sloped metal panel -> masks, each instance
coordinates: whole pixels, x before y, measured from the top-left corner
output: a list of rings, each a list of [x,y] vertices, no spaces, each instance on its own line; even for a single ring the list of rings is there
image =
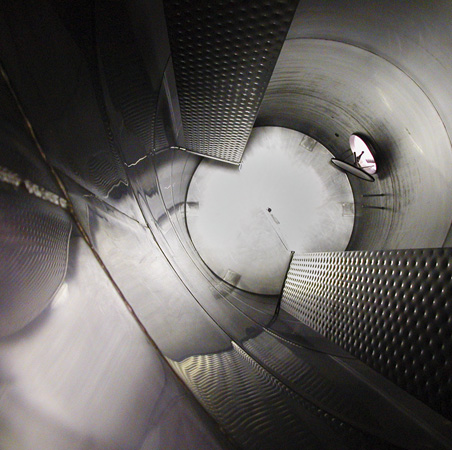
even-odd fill
[[[301,448],[310,449],[344,448],[334,435],[336,430],[328,422],[329,417],[315,407],[307,408],[305,403],[285,386],[267,372],[234,343],[230,351],[213,354],[188,357],[180,362],[170,361],[173,367],[207,410],[244,449],[273,449],[278,448],[297,449]],[[253,407],[249,408],[250,403]]]
[[[446,417],[451,418],[452,384],[452,249],[422,249],[415,250],[314,253],[294,256],[283,292],[281,307],[301,321],[322,334]]]
[[[312,357],[304,358],[292,352],[289,347],[274,339],[270,348],[264,334],[261,334],[243,343],[244,347],[257,361],[261,361],[278,373],[282,380],[289,380],[292,388],[296,385],[299,396],[298,401],[308,410],[319,416],[323,417],[326,423],[346,442],[348,447],[352,449],[399,449],[393,437],[389,436],[387,423],[391,421],[392,428],[396,429],[399,434],[406,435],[405,425],[400,422],[401,416],[399,411],[397,419],[388,409],[384,411],[385,417],[381,418],[381,407],[376,418],[368,401],[376,403],[374,395],[362,391],[355,382],[352,392],[345,387],[338,388],[337,379],[346,379],[346,372],[340,373],[332,369],[331,365],[325,362],[329,357],[321,352],[323,363],[319,371],[319,364],[313,363]],[[412,445],[431,441],[431,437],[426,437],[411,427],[408,434],[412,440],[405,439],[405,444]],[[374,430],[380,431],[385,430],[387,440],[382,440]],[[336,382],[330,381],[336,377]]]
[[[178,143],[190,151],[234,163],[240,162],[259,107],[298,2],[293,0],[267,1],[239,1],[221,0],[217,2],[192,2],[188,0],[171,0],[164,3],[185,136],[185,143]]]

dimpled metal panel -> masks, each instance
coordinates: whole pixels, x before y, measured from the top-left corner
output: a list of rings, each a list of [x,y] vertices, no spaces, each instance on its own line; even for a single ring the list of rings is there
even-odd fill
[[[368,412],[368,408],[364,399],[357,409],[357,398],[351,398],[330,381],[312,365],[308,361],[298,357],[292,353],[290,349],[276,340],[272,342],[272,347],[268,346],[263,334],[242,343],[246,350],[270,367],[275,372],[296,386],[303,397],[298,398],[303,407],[315,414],[322,417],[334,431],[346,441],[349,449],[391,449],[396,447],[371,434],[364,432],[320,408],[321,407],[340,414],[343,418],[351,419],[355,424],[364,421],[372,426],[381,428],[383,424],[377,422]]]
[[[347,448],[351,449],[386,450],[399,448],[387,442],[353,427],[296,394],[269,373],[245,352],[233,343],[233,350],[220,353],[188,357],[180,362],[170,361],[170,363],[206,409],[219,423],[243,448],[270,449],[281,448],[288,449]]]
[[[317,449],[324,448],[315,435],[311,434],[297,413],[295,405],[289,405],[292,395],[289,390],[258,365],[244,352],[235,345],[232,350],[221,353],[188,357],[180,362],[170,362],[198,399],[208,411],[243,448],[269,449],[280,448],[296,448]],[[252,402],[253,408],[249,407]]]
[[[283,292],[281,307],[301,321],[316,330],[419,399],[451,420],[452,383],[452,249],[418,249],[412,250],[340,252],[296,255],[292,262]]]
[[[130,20],[128,8],[126,2],[117,2],[109,0],[98,1],[96,30],[99,56],[109,94],[115,109],[122,117],[124,127],[136,140],[132,148],[122,148],[126,163],[134,163],[145,154],[168,146],[165,136],[164,126],[161,115],[158,115],[158,104],[161,79],[161,70],[151,50],[147,48],[141,49],[135,33],[139,32]],[[143,57],[145,50],[151,55],[146,55],[149,60]]]
[[[15,189],[3,185],[0,194],[0,336],[9,335],[21,329],[33,320],[44,310],[63,281],[66,271],[68,252],[68,244],[71,228],[71,223],[66,213],[60,208],[50,203]]]
[[[157,96],[146,74],[144,64],[135,44],[133,34],[128,25],[124,4],[116,2],[110,2],[108,11],[111,15],[103,14],[103,21],[99,21],[98,31],[102,38],[98,42],[106,80],[112,101],[116,109],[122,114],[125,128],[136,136],[147,152],[153,150],[153,135],[157,100]],[[115,14],[115,7],[118,11]]]
[[[171,0],[164,3],[185,136],[185,147],[190,151],[235,163],[240,162],[259,107],[298,2],[293,0],[257,1],[220,0],[216,2],[193,2],[189,0]]]

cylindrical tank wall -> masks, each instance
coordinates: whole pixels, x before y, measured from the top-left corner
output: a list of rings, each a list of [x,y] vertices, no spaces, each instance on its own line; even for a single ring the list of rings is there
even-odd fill
[[[452,153],[449,136],[452,130],[450,78],[452,63],[450,54],[451,38],[449,22],[452,12],[451,4],[445,0],[431,5],[424,2],[380,2],[368,1],[336,2],[327,0],[316,3],[301,1],[287,39],[260,110],[257,124],[287,126],[311,135],[338,155],[344,155],[348,148],[348,137],[355,132],[362,132],[375,142],[379,172],[375,183],[369,183],[350,177],[354,189],[356,206],[356,222],[349,249],[372,249],[438,247],[443,245],[452,220],[452,181],[449,170],[452,165]]]
[[[47,159],[64,182],[87,241],[75,232],[70,239],[68,276],[51,305],[31,326],[0,342],[6,365],[1,367],[2,401],[1,418],[10,432],[0,444],[8,448],[80,447],[95,448],[175,448],[192,445],[225,445],[205,412],[194,406],[191,396],[176,382],[166,363],[177,364],[198,356],[207,362],[196,367],[199,373],[216,370],[208,361],[228,361],[228,352],[245,360],[259,378],[279,388],[280,384],[244,353],[243,348],[258,361],[275,362],[277,375],[288,369],[334,383],[346,379],[338,391],[347,398],[334,397],[327,409],[342,414],[345,403],[357,426],[383,437],[389,428],[391,442],[404,440],[392,417],[410,429],[417,404],[405,414],[383,402],[377,392],[336,364],[345,355],[308,332],[293,346],[268,329],[277,298],[263,298],[235,290],[211,274],[196,254],[185,227],[184,205],[187,187],[200,158],[171,148],[178,129],[170,83],[169,51],[160,1],[112,2],[100,0],[85,8],[91,2],[13,2],[0,18],[3,45],[0,54],[18,98],[44,150]],[[450,24],[452,8],[449,2],[330,1],[301,1],[256,124],[285,126],[313,136],[338,155],[346,150],[349,133],[362,131],[376,142],[380,170],[375,184],[352,179],[357,215],[350,249],[372,249],[442,246],[451,220],[450,134],[452,130],[450,79],[452,74]],[[187,423],[187,410],[192,420],[181,444],[172,432]],[[298,366],[296,354],[308,354],[314,348],[313,365]],[[17,110],[1,120],[23,123]],[[144,338],[144,330],[151,335],[165,358]],[[361,392],[371,392],[372,406],[361,401]],[[245,412],[254,411],[254,403],[243,401]],[[315,418],[312,427],[319,435],[323,429]],[[141,327],[129,316],[133,306]],[[380,412],[397,410],[393,417]],[[418,434],[406,433],[414,442]],[[150,121],[153,129],[141,128]],[[19,305],[29,298],[17,298]],[[231,370],[228,382],[236,378]]]

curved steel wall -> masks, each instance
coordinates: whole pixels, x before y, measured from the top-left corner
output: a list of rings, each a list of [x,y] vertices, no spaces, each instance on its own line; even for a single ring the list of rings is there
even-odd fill
[[[452,12],[449,2],[438,2],[431,8],[422,1],[409,2],[345,2],[323,1],[316,3],[301,1],[259,113],[258,124],[284,125],[311,135],[339,155],[348,150],[348,137],[354,132],[361,132],[374,140],[380,167],[376,183],[371,184],[350,177],[355,193],[357,218],[349,249],[381,249],[439,247],[444,244],[452,219],[452,179],[449,172],[452,161],[450,137],[452,130],[449,81],[452,65],[450,54],[451,38],[448,22]]]
[[[5,125],[2,139],[17,150],[20,140],[27,142],[27,157],[46,174],[35,182],[69,201],[68,212],[59,212],[71,226],[64,282],[55,276],[52,282],[61,289],[39,303],[46,310],[28,326],[0,341],[1,419],[5,426],[0,439],[3,448],[225,448],[232,446],[259,448],[440,448],[450,448],[450,423],[299,322],[281,312],[275,321],[276,298],[259,297],[234,289],[215,277],[199,259],[186,230],[184,204],[188,184],[200,158],[173,148],[183,134],[161,2],[139,0],[131,2],[10,2],[1,15],[1,58],[12,87],[2,80],[2,124],[12,124],[20,139]],[[452,15],[448,2],[437,2],[428,8],[422,3],[347,2],[347,7],[332,1],[313,4],[301,1],[257,121],[295,128],[318,139],[334,152],[343,152],[349,132],[364,131],[375,140],[381,155],[381,176],[375,185],[353,182],[358,215],[350,248],[376,249],[391,247],[442,246],[450,221],[449,133],[452,126],[447,81],[451,71],[449,19]],[[14,165],[2,154],[1,163],[23,176],[31,172],[24,163]],[[6,304],[29,304],[32,294],[11,298],[2,290]],[[12,188],[1,182],[2,195],[9,192]],[[386,194],[381,197],[360,197],[368,194]],[[2,259],[7,262],[12,254],[4,252]]]

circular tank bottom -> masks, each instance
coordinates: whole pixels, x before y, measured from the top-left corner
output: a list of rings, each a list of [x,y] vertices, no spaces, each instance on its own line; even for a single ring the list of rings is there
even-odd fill
[[[299,253],[323,251],[341,251],[347,248],[354,225],[354,199],[347,176],[332,165],[330,161],[333,155],[320,143],[300,132],[280,127],[259,127],[254,129],[244,153],[242,164],[238,167],[207,159],[202,161],[194,174],[188,191],[186,207],[187,226],[193,243],[201,257],[214,273],[225,281],[243,290],[264,295],[277,295],[281,291],[292,251]]]

